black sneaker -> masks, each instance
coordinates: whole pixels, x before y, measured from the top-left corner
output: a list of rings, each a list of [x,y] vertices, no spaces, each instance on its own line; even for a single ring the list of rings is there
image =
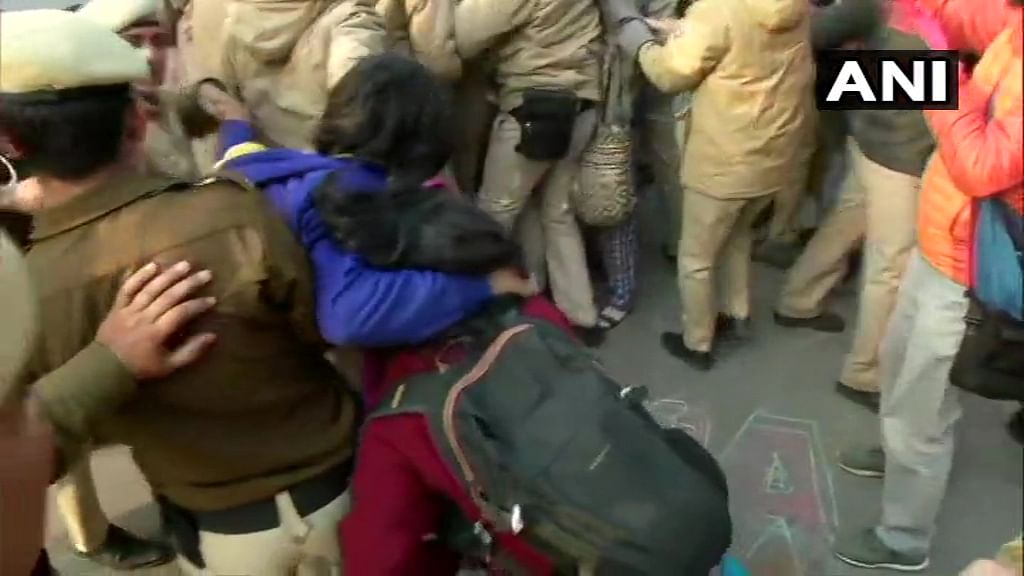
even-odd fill
[[[926,569],[929,564],[929,558],[925,555],[915,555],[897,552],[887,547],[878,537],[873,527],[848,536],[841,536],[838,540],[833,553],[839,560],[856,567],[868,569],[885,569],[906,572],[917,572]]]
[[[605,342],[607,335],[607,331],[596,326],[586,328],[576,326],[574,330],[578,338],[589,348],[598,348]]]
[[[97,549],[87,552],[74,551],[76,555],[80,557],[109,568],[126,571],[159,566],[170,563],[175,557],[175,553],[169,545],[159,542],[142,539],[115,525],[110,525],[105,540]]]
[[[707,371],[711,369],[714,364],[714,358],[710,352],[701,352],[689,349],[685,344],[681,334],[666,332],[661,335],[661,343],[663,348],[673,356],[683,361],[694,369],[701,371]]]
[[[821,332],[830,333],[842,333],[845,329],[845,322],[842,317],[832,312],[825,312],[814,317],[808,318],[802,318],[787,316],[775,311],[774,316],[775,323],[780,326],[794,328],[805,328]]]
[[[752,261],[762,263],[781,270],[786,270],[794,264],[800,255],[802,247],[798,242],[786,243],[773,240],[765,240],[754,249],[752,256]]]
[[[846,385],[841,381],[836,383],[836,392],[841,396],[878,414],[880,403],[880,393],[854,389]]]
[[[879,445],[874,447],[851,449],[840,453],[838,465],[841,469],[856,476],[868,478],[883,478],[885,471],[885,452]]]
[[[724,343],[743,342],[751,339],[752,333],[751,322],[749,318],[736,318],[724,315],[719,315],[716,320],[716,327],[715,338],[716,344],[720,342]]]

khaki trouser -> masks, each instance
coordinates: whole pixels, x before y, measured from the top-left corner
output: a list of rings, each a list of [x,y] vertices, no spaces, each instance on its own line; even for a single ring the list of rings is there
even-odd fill
[[[246,534],[221,534],[199,531],[200,550],[207,568],[198,569],[179,556],[179,565],[185,573],[191,576],[231,576],[240,575],[263,576],[342,576],[343,565],[338,537],[338,526],[350,510],[350,499],[348,491],[313,513],[303,517],[299,515],[289,493],[283,492],[276,495],[275,503],[281,523],[277,528]]]
[[[574,325],[590,327],[597,323],[597,313],[580,231],[570,201],[570,193],[579,169],[579,157],[596,130],[596,113],[590,109],[577,118],[570,150],[565,158],[556,162],[531,161],[515,151],[520,137],[520,128],[517,121],[507,113],[500,113],[495,120],[487,154],[478,204],[511,232],[519,222],[527,264],[532,274],[544,279],[544,267],[548,273],[555,302]],[[528,210],[531,199],[538,204],[535,209]]]
[[[682,234],[679,247],[678,278],[683,304],[683,335],[686,346],[692,350],[706,352],[711,350],[715,332],[716,319],[719,312],[734,318],[747,319],[750,315],[749,283],[753,234],[752,226],[757,217],[771,202],[771,197],[733,200],[717,199],[692,189],[686,189],[683,196]],[[716,279],[720,288],[721,301],[719,306],[714,293]]]
[[[917,202],[920,178],[888,169],[867,159],[852,138],[848,142],[851,167],[839,204],[817,233],[790,272],[777,308],[783,315],[806,318],[822,313],[824,299],[845,275],[848,255],[865,238],[865,265],[856,332],[851,350],[847,356],[840,379],[842,383],[857,390],[878,391],[878,348],[886,330],[909,254],[915,243]]]
[[[60,515],[65,522],[70,543],[77,550],[81,552],[93,551],[104,543],[109,526],[109,522],[100,504],[91,469],[90,459],[86,452],[56,484],[56,504]]]
[[[801,318],[814,318],[823,312],[825,299],[847,274],[849,256],[864,240],[866,229],[865,189],[852,169],[845,182],[838,203],[816,232],[804,251],[788,273],[777,306],[778,312],[786,316]]]

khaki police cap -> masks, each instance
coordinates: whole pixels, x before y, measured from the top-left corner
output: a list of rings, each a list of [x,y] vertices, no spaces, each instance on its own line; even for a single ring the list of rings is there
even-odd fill
[[[120,32],[134,24],[146,21],[156,21],[162,7],[160,0],[91,0],[78,10],[77,14],[88,18],[115,32]]]
[[[6,397],[12,380],[22,367],[37,332],[37,304],[30,280],[26,264],[19,250],[11,238],[0,229],[0,319],[0,397],[0,401]]]
[[[75,13],[57,10],[27,10],[2,13],[0,17],[0,93],[17,94],[123,84],[147,79],[151,75],[146,53],[133,47],[114,32],[92,20]]]

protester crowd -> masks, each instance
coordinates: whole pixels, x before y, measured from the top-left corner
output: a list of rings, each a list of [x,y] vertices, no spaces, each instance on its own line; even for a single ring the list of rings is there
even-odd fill
[[[750,343],[752,261],[789,269],[773,318],[784,328],[839,333],[847,323],[828,306],[830,292],[853,276],[862,277],[855,337],[835,384],[839,395],[878,413],[881,444],[844,450],[837,465],[850,474],[881,479],[882,512],[875,526],[844,526],[833,547],[839,561],[867,569],[925,570],[949,478],[962,388],[991,398],[1024,400],[1024,151],[1022,147],[1022,10],[1020,0],[669,0],[91,0],[77,9],[0,12],[0,161],[9,180],[0,190],[0,574],[54,574],[41,544],[44,491],[51,483],[75,553],[113,569],[129,570],[177,562],[187,575],[453,575],[468,567],[498,574],[743,574],[746,569],[732,556],[726,480],[712,457],[687,435],[659,428],[637,399],[645,382],[613,383],[594,360],[607,333],[629,316],[637,297],[637,202],[659,202],[666,220],[659,247],[677,266],[682,315],[660,341],[665,352],[697,371],[713,370],[724,341]],[[877,50],[959,50],[962,58],[955,109],[820,112],[813,97],[818,51],[861,48]],[[166,539],[147,541],[109,522],[99,504],[88,463],[94,449],[125,444],[154,492]],[[801,228],[801,205],[823,205],[836,162],[847,165],[839,199],[813,230]],[[1019,538],[997,560],[976,562],[964,574],[1021,575]]]

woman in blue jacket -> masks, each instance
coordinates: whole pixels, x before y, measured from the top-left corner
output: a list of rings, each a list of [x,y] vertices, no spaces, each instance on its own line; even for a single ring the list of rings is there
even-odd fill
[[[323,337],[334,345],[377,347],[421,343],[470,315],[496,294],[532,295],[537,291],[535,283],[511,268],[484,276],[462,276],[426,270],[378,269],[340,247],[316,208],[315,194],[333,174],[333,189],[339,193],[381,194],[403,185],[424,182],[440,172],[452,151],[451,121],[444,88],[417,62],[390,53],[365,59],[332,91],[315,139],[316,153],[267,147],[257,142],[257,133],[243,106],[210,84],[201,86],[201,94],[223,122],[220,130],[222,157],[219,168],[240,174],[266,194],[308,252],[315,272],[317,315]]]

